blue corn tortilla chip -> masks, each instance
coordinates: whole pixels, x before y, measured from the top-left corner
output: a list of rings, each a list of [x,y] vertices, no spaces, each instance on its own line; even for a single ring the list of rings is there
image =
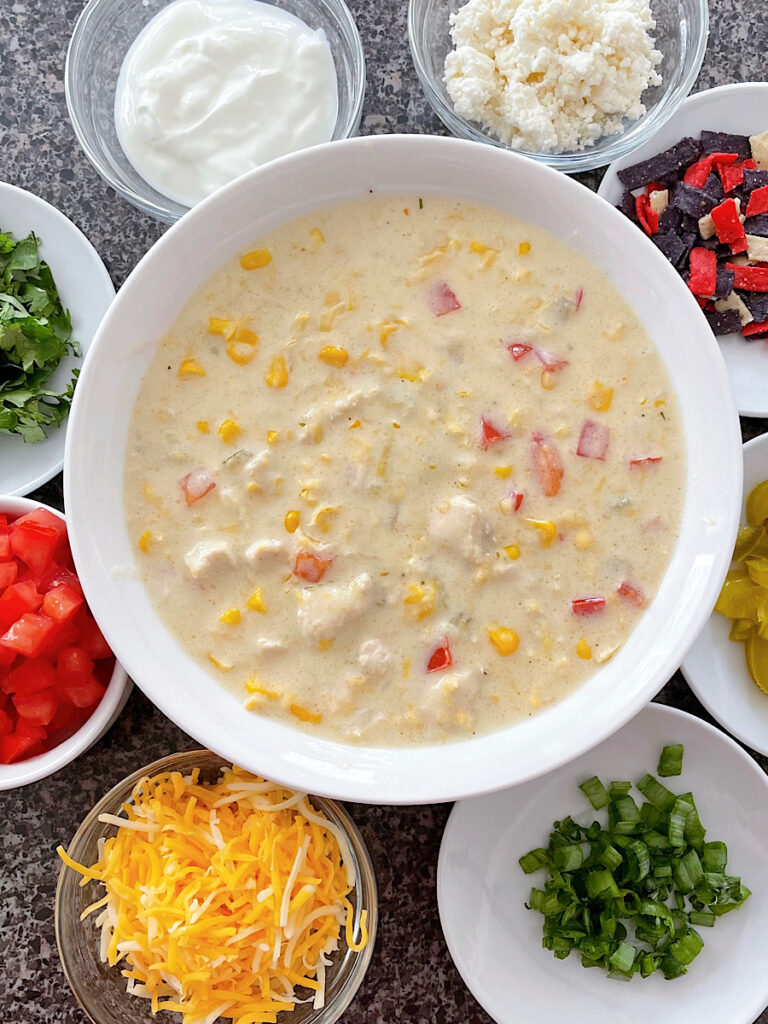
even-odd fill
[[[725,199],[725,192],[721,180],[717,174],[711,173],[701,191],[708,196],[715,200],[716,204]]]
[[[722,312],[714,312],[707,310],[703,311],[714,334],[717,336],[729,334],[735,332],[740,332],[741,328],[741,321],[738,311],[734,309],[729,309]]]
[[[768,170],[763,170],[745,169],[744,174],[744,190],[748,193],[758,188],[768,185]]]
[[[700,143],[692,138],[685,138],[669,149],[651,158],[618,171],[617,176],[626,189],[633,190],[643,187],[652,182],[666,179],[677,174],[696,161],[701,151]]]
[[[630,190],[625,190],[623,194],[618,208],[631,220],[640,227],[640,222],[636,212],[635,198]]]
[[[768,293],[736,292],[745,304],[756,321],[760,323],[768,320]]]
[[[748,136],[746,136],[714,131],[702,131],[700,140],[703,153],[708,154],[720,152],[727,153],[735,153],[745,159],[751,157],[751,149]]]
[[[709,213],[718,203],[717,199],[700,190],[688,185],[681,181],[675,186],[672,204],[691,217],[698,219]]]
[[[681,228],[683,217],[682,211],[675,207],[668,205],[659,218],[659,233],[676,232]]]
[[[735,276],[733,271],[722,268],[718,268],[717,272],[715,296],[716,299],[726,299],[733,289],[734,280]]]
[[[768,214],[762,214],[746,218],[744,222],[744,229],[747,234],[755,235],[763,237],[768,237]]]
[[[659,232],[652,237],[652,240],[671,263],[677,267],[683,262],[689,251],[689,247],[687,247],[680,236],[673,231],[663,232]]]

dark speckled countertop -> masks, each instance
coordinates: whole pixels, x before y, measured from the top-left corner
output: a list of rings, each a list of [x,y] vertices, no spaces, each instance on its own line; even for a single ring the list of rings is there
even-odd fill
[[[77,823],[104,792],[133,770],[170,752],[196,746],[136,690],[113,730],[75,764],[43,782],[1,795],[2,837],[0,868],[0,1024],[84,1024],[86,1018],[73,999],[61,972],[54,941],[53,904],[57,867],[53,849],[59,842],[67,844]],[[22,186],[52,202],[80,227],[99,250],[117,286],[164,229],[116,196],[94,172],[75,140],[65,108],[63,74],[66,45],[82,4],[79,0],[0,0],[0,179]],[[450,809],[447,805],[406,808],[352,806],[351,810],[371,851],[379,885],[381,923],[372,965],[344,1020],[351,1024],[485,1024],[489,1019],[464,986],[451,961],[441,933],[436,904],[435,873],[441,834]],[[369,63],[362,133],[413,132],[442,133],[443,128],[427,106],[411,63],[406,36],[406,0],[351,0]],[[765,0],[710,0],[712,22],[709,49],[695,89],[765,77],[768,21]],[[708,719],[678,672],[656,699]],[[35,495],[62,508],[61,477]],[[755,436],[767,426],[756,421],[743,421],[745,437]],[[541,1018],[520,1024],[552,1024],[543,1000]],[[585,184],[596,185],[597,175],[584,175]],[[570,1021],[583,1024],[576,1010]],[[768,1011],[758,1021],[768,1024]]]

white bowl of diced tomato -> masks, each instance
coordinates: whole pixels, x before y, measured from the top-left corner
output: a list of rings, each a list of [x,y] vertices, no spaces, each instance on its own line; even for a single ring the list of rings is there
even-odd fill
[[[0,790],[17,787],[46,777],[75,759],[102,736],[120,713],[130,691],[130,681],[108,646],[87,605],[72,560],[65,518],[60,512],[25,497],[0,497]]]

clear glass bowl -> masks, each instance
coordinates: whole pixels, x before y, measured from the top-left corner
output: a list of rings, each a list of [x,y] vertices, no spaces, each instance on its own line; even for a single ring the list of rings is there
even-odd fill
[[[89,160],[108,184],[137,208],[166,223],[173,223],[186,212],[187,207],[163,195],[144,181],[125,156],[117,136],[114,120],[115,93],[119,72],[126,53],[141,30],[167,4],[169,0],[90,0],[78,19],[68,49],[65,72],[65,90],[68,109],[75,133]],[[338,114],[332,138],[336,140],[356,135],[360,122],[366,82],[365,64],[362,44],[353,17],[343,0],[269,0],[275,5],[298,17],[314,28],[323,28],[328,39],[336,67],[338,94]]]
[[[102,895],[103,890],[96,881],[80,886],[80,875],[62,865],[57,886],[55,908],[55,927],[58,949],[65,975],[79,1004],[94,1024],[175,1024],[181,1020],[179,1015],[168,1012],[152,1017],[149,1000],[126,994],[126,983],[118,966],[111,968],[99,958],[99,930],[95,924],[96,913],[80,922],[81,912]],[[335,1024],[349,1006],[368,968],[375,943],[378,915],[376,882],[370,857],[361,835],[345,809],[332,801],[313,796],[310,803],[344,831],[349,844],[357,881],[349,897],[355,911],[355,927],[363,909],[368,911],[369,942],[361,952],[355,953],[346,946],[343,939],[326,974],[326,1005],[316,1012],[310,1004],[299,1004],[294,1011],[278,1014],[280,1024]],[[115,834],[115,826],[102,824],[98,819],[101,813],[118,813],[121,805],[129,800],[133,787],[142,777],[164,771],[188,772],[198,766],[203,780],[217,778],[221,767],[230,763],[207,750],[193,750],[170,755],[138,770],[118,784],[95,805],[80,825],[68,849],[68,854],[80,863],[91,864],[97,861],[99,839]]]
[[[655,44],[664,57],[659,69],[663,79],[662,85],[646,90],[642,98],[648,112],[636,121],[626,121],[625,131],[600,138],[593,146],[577,151],[561,153],[514,150],[521,154],[568,173],[591,170],[608,164],[638,147],[658,131],[678,108],[692,88],[700,69],[706,48],[709,28],[708,0],[650,0],[651,11],[656,21]],[[412,58],[427,99],[451,133],[462,138],[511,149],[483,130],[478,123],[465,121],[456,114],[443,79],[445,57],[452,48],[449,19],[467,0],[409,0],[408,31]]]

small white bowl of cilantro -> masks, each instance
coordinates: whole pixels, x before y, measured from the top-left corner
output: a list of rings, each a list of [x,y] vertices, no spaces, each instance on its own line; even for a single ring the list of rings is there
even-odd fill
[[[116,293],[97,251],[74,224],[47,202],[15,186],[0,182],[0,494],[23,495],[35,490],[62,469],[67,416],[77,371],[103,316]]]

